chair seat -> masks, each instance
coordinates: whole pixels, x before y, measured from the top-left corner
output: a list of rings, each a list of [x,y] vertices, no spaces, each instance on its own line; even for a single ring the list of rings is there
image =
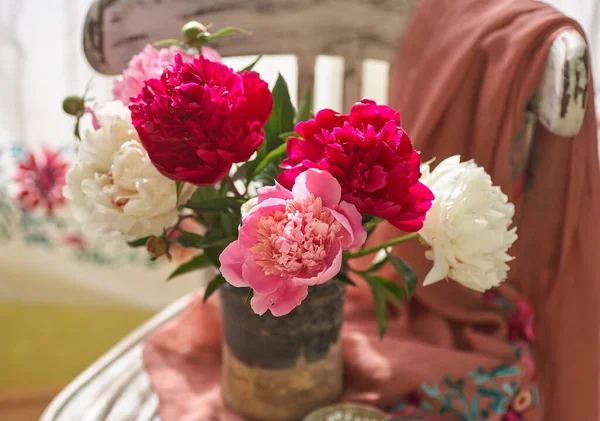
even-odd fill
[[[173,303],[125,338],[80,375],[53,400],[41,417],[39,421],[158,421],[158,400],[151,386],[150,379],[143,366],[142,357],[142,347],[145,338],[163,324],[180,313],[189,301],[190,294]]]

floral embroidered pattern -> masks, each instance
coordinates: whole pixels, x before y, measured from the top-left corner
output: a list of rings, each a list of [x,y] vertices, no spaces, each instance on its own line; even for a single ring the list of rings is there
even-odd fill
[[[464,378],[454,379],[446,376],[441,382],[421,385],[421,389],[406,396],[404,400],[394,407],[388,409],[391,418],[402,416],[421,416],[428,420],[436,420],[437,415],[452,415],[455,419],[463,421],[485,420],[494,414],[502,416],[503,421],[530,421],[532,410],[538,403],[538,394],[537,387],[531,383],[536,379],[533,359],[530,353],[530,345],[535,335],[534,313],[531,304],[524,300],[510,301],[503,297],[494,289],[484,293],[484,299],[503,311],[508,319],[509,328],[508,337],[515,350],[515,362],[509,365],[504,364],[489,370],[479,367],[467,374]]]
[[[20,190],[16,198],[20,206],[28,211],[40,208],[45,211],[48,215],[52,215],[55,208],[65,205],[65,199],[62,194],[62,189],[65,183],[65,175],[67,168],[67,164],[58,153],[45,148],[42,152],[41,157],[31,152],[27,153],[26,157],[18,163],[16,173],[14,180],[18,185]]]
[[[120,242],[90,241],[85,238],[78,225],[71,217],[62,194],[65,174],[71,157],[74,153],[74,148],[69,146],[58,149],[45,148],[39,153],[34,153],[18,143],[0,148],[0,243],[20,241],[27,246],[36,247],[55,252],[60,249],[68,248],[74,259],[99,266],[119,266],[133,264],[146,266],[156,264],[148,260],[145,249],[132,249]]]

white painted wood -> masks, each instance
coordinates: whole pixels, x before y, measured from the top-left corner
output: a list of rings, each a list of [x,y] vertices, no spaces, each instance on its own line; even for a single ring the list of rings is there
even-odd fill
[[[263,54],[267,55],[292,54],[300,57],[299,63],[302,67],[299,73],[298,98],[302,98],[315,73],[309,62],[318,55],[342,56],[347,64],[345,87],[348,91],[344,102],[346,111],[360,98],[362,59],[366,58],[391,61],[397,52],[397,46],[403,35],[418,0],[326,0],[317,2],[309,0],[97,0],[91,8],[86,21],[83,40],[85,54],[93,68],[104,74],[118,74],[125,68],[130,58],[148,43],[167,38],[179,38],[180,27],[189,20],[197,20],[206,24],[213,23],[214,30],[228,25],[252,31],[252,36],[236,35],[216,46],[223,57]]]
[[[549,52],[546,68],[537,96],[539,107],[537,111],[540,122],[550,131],[561,136],[570,137],[578,133],[583,122],[587,97],[589,74],[586,42],[576,30],[570,29],[560,33],[553,43]]]
[[[92,67],[102,73],[119,74],[132,56],[146,44],[162,39],[177,37],[182,24],[192,19],[207,23],[214,23],[214,27],[233,26],[253,31],[252,37],[241,36],[217,46],[222,56],[235,56],[257,54],[296,54],[299,58],[298,98],[301,98],[314,75],[314,68],[309,61],[318,55],[342,56],[345,62],[343,111],[348,111],[351,105],[360,98],[363,59],[393,60],[418,0],[324,0],[317,2],[309,0],[153,0],[96,0],[87,17],[84,33],[84,50]],[[588,80],[587,47],[582,37],[574,30],[566,30],[557,37],[548,56],[547,68],[534,102],[538,107],[535,111],[541,123],[553,133],[567,137],[575,135],[581,127],[585,106],[585,96]]]
[[[164,323],[179,314],[189,302],[190,296],[185,296],[172,304],[129,335],[80,375],[57,396],[42,415],[39,421],[120,421],[129,420],[148,421],[158,419],[157,412],[158,402],[146,373],[143,368],[141,355],[143,342],[147,336]]]

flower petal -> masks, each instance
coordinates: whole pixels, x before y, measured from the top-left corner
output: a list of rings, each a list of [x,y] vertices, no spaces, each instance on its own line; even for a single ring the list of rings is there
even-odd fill
[[[255,256],[249,255],[245,260],[242,269],[242,277],[247,280],[249,286],[254,289],[255,292],[261,294],[270,294],[277,290],[281,285],[284,279],[281,276],[265,274],[261,267],[257,264]]]
[[[293,194],[287,189],[280,184],[276,182],[275,186],[265,186],[257,189],[258,197],[258,202],[261,203],[270,198],[276,198],[284,200],[288,200],[293,198]]]
[[[348,246],[349,249],[356,248],[362,246],[366,240],[367,234],[362,224],[362,216],[358,211],[355,205],[347,202],[343,200],[339,205],[338,212],[345,216],[349,222],[352,230],[353,234],[354,241]]]
[[[278,211],[283,212],[285,211],[285,201],[281,199],[271,198],[255,206],[247,213],[243,217],[243,223],[239,230],[238,238],[243,248],[249,249],[256,243],[257,239],[256,225],[263,217],[271,215]]]
[[[297,176],[292,192],[295,198],[304,198],[310,195],[321,198],[324,206],[331,207],[338,205],[341,199],[341,188],[337,180],[330,173],[320,170],[314,169],[310,169]]]
[[[447,277],[449,272],[450,268],[446,259],[443,253],[443,249],[439,247],[433,247],[433,267],[426,276],[423,285],[426,286],[433,284]]]
[[[264,314],[269,309],[274,316],[279,317],[285,315],[292,311],[295,307],[299,306],[303,300],[308,296],[308,287],[305,285],[298,284],[288,281],[276,291],[270,294],[257,294],[255,293],[251,301],[251,306],[254,312],[260,315]]]
[[[243,279],[242,268],[245,258],[245,252],[240,245],[239,241],[234,241],[226,247],[219,257],[221,265],[220,269],[221,273],[227,282],[236,287],[246,287],[250,285]]]
[[[295,277],[293,280],[301,284],[310,286],[322,284],[334,278],[340,272],[342,261],[342,249],[339,241],[333,244],[328,256],[325,258],[324,263],[326,268],[321,272],[304,277],[300,276]]]

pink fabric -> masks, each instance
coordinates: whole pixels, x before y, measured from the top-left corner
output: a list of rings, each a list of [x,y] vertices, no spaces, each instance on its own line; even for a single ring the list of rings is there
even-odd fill
[[[588,91],[586,119],[579,135],[572,139],[558,138],[538,125],[532,160],[526,173],[523,155],[524,108],[537,86],[553,36],[568,25],[580,29],[578,25],[540,2],[511,0],[422,0],[406,37],[392,77],[391,104],[402,112],[402,121],[424,157],[442,159],[459,152],[483,165],[516,203],[520,237],[510,254],[517,256],[501,294],[516,303],[517,312],[507,320],[501,308],[489,302],[489,295],[470,292],[453,282],[442,282],[426,288],[418,287],[416,298],[406,308],[392,310],[386,340],[379,341],[370,294],[364,285],[348,291],[343,341],[346,380],[345,400],[369,403],[383,408],[403,402],[410,405],[400,413],[419,411],[412,403],[443,414],[443,419],[534,420],[554,421],[598,419],[599,328],[598,299],[600,236],[599,175],[592,90]],[[149,337],[143,356],[159,400],[162,421],[241,421],[224,407],[220,393],[220,322],[216,299],[204,306],[197,296],[182,315]],[[515,412],[523,400],[507,398],[484,418],[479,412],[493,407],[491,397],[481,391],[495,384],[510,397],[534,396],[533,380],[539,381],[542,406]],[[425,261],[422,247],[414,242],[395,249],[395,253],[411,262],[422,279],[432,263]],[[536,373],[526,346],[508,342],[512,339],[530,340],[534,333],[531,311],[522,298],[532,302],[536,317],[534,350]],[[378,242],[398,234],[388,225],[374,234]],[[455,396],[458,387],[478,414],[462,416],[469,409]],[[506,376],[486,380],[487,375],[508,367]],[[449,410],[443,410],[444,401],[431,396],[448,396]]]
[[[599,332],[600,234],[600,187],[593,87],[591,80],[587,91],[574,98],[587,107],[582,129],[573,139],[565,139],[554,135],[538,124],[528,164],[524,140],[525,106],[537,88],[552,40],[562,30],[572,27],[584,34],[578,24],[541,2],[518,0],[422,0],[396,63],[390,95],[391,105],[401,110],[403,123],[425,158],[437,157],[438,161],[458,153],[465,159],[473,158],[482,165],[515,203],[519,238],[509,253],[514,256],[507,284],[532,302],[537,321],[534,351],[542,407],[538,419],[549,421],[598,419]],[[493,320],[489,312],[476,310],[481,300],[451,283],[440,283],[418,291],[418,301],[432,311],[469,326],[480,324],[485,320],[498,332],[506,326]],[[394,252],[405,257],[418,269],[421,279],[430,265],[414,247],[397,247]],[[378,234],[380,241],[395,234],[389,230]],[[471,339],[461,335],[453,337],[459,341]]]

